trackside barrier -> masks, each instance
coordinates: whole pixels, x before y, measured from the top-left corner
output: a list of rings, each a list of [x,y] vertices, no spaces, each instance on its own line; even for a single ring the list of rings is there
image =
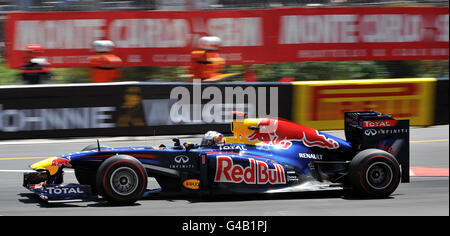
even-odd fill
[[[230,133],[230,124],[234,110],[243,111],[253,116],[279,116],[287,119],[291,118],[292,87],[290,83],[204,83],[200,84],[186,83],[151,83],[126,82],[120,83],[19,86],[0,86],[0,139],[41,138],[94,136],[135,136],[139,135],[150,136],[155,135],[203,133],[209,130],[215,130],[225,133]]]
[[[435,105],[434,118],[435,116],[434,124],[436,125],[449,124],[449,78],[437,78],[436,91],[436,98]]]
[[[232,118],[232,111],[236,110],[248,113],[250,117],[277,116],[318,129],[343,129],[343,115],[345,111],[356,110],[376,110],[380,112],[392,114],[399,119],[410,119],[411,125],[424,126],[449,123],[448,78],[422,78],[418,79],[386,79],[364,80],[318,81],[283,83],[244,83],[240,82],[214,83],[203,83],[199,86],[191,83],[150,83],[134,82],[112,83],[21,86],[0,86],[0,140],[15,139],[72,137],[129,136],[140,136],[194,134],[203,133],[209,130],[215,130],[225,133],[230,133],[229,122]]]
[[[375,110],[384,113],[391,114],[398,119],[409,119],[411,125],[420,126],[426,126],[434,124],[435,109],[434,109],[436,89],[436,78],[422,78],[418,79],[381,79],[351,80],[304,82],[293,82],[293,121],[304,125],[323,130],[330,129],[344,129],[344,111],[361,110]],[[447,114],[448,112],[448,102],[447,104]]]

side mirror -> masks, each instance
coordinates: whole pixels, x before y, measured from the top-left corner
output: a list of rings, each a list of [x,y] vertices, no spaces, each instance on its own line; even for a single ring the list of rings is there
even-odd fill
[[[188,151],[192,149],[196,148],[196,145],[192,143],[185,143],[184,146],[185,146],[185,150]]]
[[[174,146],[179,147],[177,146],[181,146],[179,138],[173,138],[172,141],[174,142]]]

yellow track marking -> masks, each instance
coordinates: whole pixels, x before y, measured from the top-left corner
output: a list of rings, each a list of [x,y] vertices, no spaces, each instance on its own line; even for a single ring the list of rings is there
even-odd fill
[[[442,142],[449,141],[449,139],[438,139],[436,140],[424,140],[410,141],[412,143],[418,143],[433,142]]]

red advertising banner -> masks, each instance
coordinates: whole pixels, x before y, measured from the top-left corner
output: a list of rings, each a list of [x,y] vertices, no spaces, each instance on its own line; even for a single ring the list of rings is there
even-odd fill
[[[279,25],[277,41],[274,45],[278,54],[283,56],[279,57],[279,61],[304,61],[379,60],[405,60],[428,59],[448,59],[449,41],[449,16],[448,8],[438,7],[351,7],[349,8],[338,8],[288,9],[282,9],[277,12]]]
[[[121,57],[126,66],[148,66],[187,65],[190,59],[190,51],[195,49],[199,37],[206,35],[214,35],[222,38],[221,56],[225,58],[228,64],[261,64],[275,62],[314,61],[365,60],[404,60],[427,59],[448,59],[449,39],[449,7],[337,7],[335,8],[298,8],[255,10],[199,11],[129,11],[107,12],[79,12],[13,13],[7,14],[6,31],[6,52],[9,65],[13,68],[19,67],[23,62],[26,44],[41,44],[45,50],[45,57],[56,67],[85,67],[88,63],[87,57],[92,55],[91,44],[96,39],[108,39],[114,41],[116,45],[114,53]]]

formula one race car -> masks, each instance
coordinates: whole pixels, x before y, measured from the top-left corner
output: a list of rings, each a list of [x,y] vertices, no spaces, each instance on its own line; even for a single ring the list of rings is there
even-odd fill
[[[130,204],[140,199],[147,190],[147,177],[154,177],[160,186],[162,192],[198,193],[203,194],[228,193],[265,193],[343,189],[348,189],[365,196],[379,198],[387,197],[395,191],[400,181],[409,183],[409,120],[394,120],[392,116],[372,111],[366,112],[345,112],[345,131],[346,141],[322,132],[282,119],[270,118],[234,119],[231,124],[232,136],[219,141],[205,137],[199,145],[188,143],[181,145],[179,139],[173,139],[175,143],[173,147],[125,147],[117,148],[103,147],[98,142],[85,148],[81,151],[62,155],[41,161],[30,166],[35,171],[24,174],[24,187],[36,193],[44,200],[51,202],[78,199],[88,199],[93,195],[100,195],[109,202],[115,204]],[[63,172],[64,168],[73,168],[79,183],[63,185]]]

